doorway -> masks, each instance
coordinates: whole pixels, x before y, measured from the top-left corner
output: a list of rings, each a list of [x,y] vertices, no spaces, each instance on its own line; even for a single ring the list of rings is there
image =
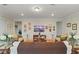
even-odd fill
[[[61,35],[62,33],[62,22],[56,22],[57,32],[57,36]]]
[[[22,22],[20,21],[15,21],[15,33],[18,35],[22,35]]]

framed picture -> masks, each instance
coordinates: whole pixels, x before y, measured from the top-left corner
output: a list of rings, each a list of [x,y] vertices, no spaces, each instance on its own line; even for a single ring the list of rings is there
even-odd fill
[[[28,25],[30,26],[31,24],[29,21]]]
[[[24,28],[28,27],[26,26],[28,25],[24,24]]]
[[[49,32],[51,32],[51,28],[50,27]]]
[[[71,27],[71,23],[67,23],[67,27]]]
[[[55,31],[55,26],[53,26],[53,31]]]
[[[52,28],[52,24],[49,24],[49,28]]]
[[[72,24],[72,30],[77,30],[77,24]]]

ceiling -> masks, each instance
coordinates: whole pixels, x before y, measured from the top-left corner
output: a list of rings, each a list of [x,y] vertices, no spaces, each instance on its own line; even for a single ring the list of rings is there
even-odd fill
[[[63,17],[67,16],[76,12],[79,12],[79,4],[9,4],[5,5],[0,5],[0,15],[11,18],[15,19],[28,18],[51,18],[55,17],[56,18]],[[34,6],[41,8],[41,11],[37,12],[36,13],[33,9],[33,7],[36,7]],[[21,13],[24,13],[24,16],[21,16]],[[54,16],[51,16],[52,13],[54,13]]]

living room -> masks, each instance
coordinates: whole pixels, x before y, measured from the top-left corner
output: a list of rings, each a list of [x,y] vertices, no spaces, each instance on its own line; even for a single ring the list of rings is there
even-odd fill
[[[74,34],[74,32],[76,36],[75,38],[79,39],[78,35],[79,33],[78,28],[79,30],[78,26],[79,26],[78,20],[79,18],[78,14],[79,16],[79,6],[77,3],[76,5],[72,4],[71,5],[67,4],[61,5],[63,4],[44,4],[46,5],[42,4],[17,4],[19,5],[15,4],[1,4],[0,7],[0,24],[1,24],[0,26],[1,30],[0,28],[0,33],[1,39],[5,40],[4,37],[2,39],[2,36],[4,36],[4,34],[11,36],[9,37],[13,36],[13,38],[17,38],[14,40],[18,41],[16,40],[23,40],[24,42],[41,42],[39,41],[54,42],[52,43],[59,41],[59,42],[67,40],[69,38],[63,39],[61,41],[61,38],[57,36],[65,37],[63,38],[68,37],[69,37],[71,32]],[[76,52],[79,53],[79,47],[78,47]],[[77,43],[78,43],[79,43],[78,40]],[[36,44],[38,43],[34,43]],[[77,44],[75,44],[77,45],[79,44]],[[3,53],[2,51],[1,53]],[[5,51],[4,53],[6,53]],[[17,51],[17,48],[16,49]],[[45,52],[46,54],[46,51]]]

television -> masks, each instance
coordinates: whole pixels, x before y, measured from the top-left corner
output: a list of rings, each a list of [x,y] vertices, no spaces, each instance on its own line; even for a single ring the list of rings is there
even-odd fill
[[[35,25],[34,28],[34,32],[44,32],[44,26],[42,25]]]

